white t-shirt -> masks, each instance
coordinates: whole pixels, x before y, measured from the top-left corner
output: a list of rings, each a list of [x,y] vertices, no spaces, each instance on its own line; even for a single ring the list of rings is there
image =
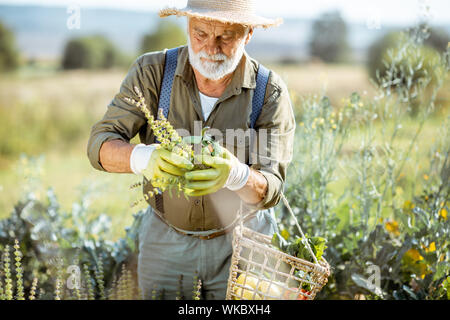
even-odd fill
[[[210,97],[203,94],[199,91],[199,95],[200,97],[203,116],[205,120],[206,121],[211,113],[218,98]]]

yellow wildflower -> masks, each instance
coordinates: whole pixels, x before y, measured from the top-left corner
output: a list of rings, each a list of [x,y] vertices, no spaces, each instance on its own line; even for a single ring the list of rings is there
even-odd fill
[[[411,248],[413,249],[409,249],[404,255],[403,258],[403,262],[405,265],[406,270],[407,270],[413,273],[419,277],[419,278],[424,279],[427,274],[431,273],[426,262],[417,249]]]
[[[441,217],[445,220],[447,220],[447,216],[448,212],[446,208],[441,208],[439,212],[439,217]]]
[[[410,213],[411,210],[414,209],[415,205],[410,200],[406,200],[403,205],[403,210],[407,212],[405,213]]]
[[[436,246],[435,242],[432,242],[429,247],[424,250],[427,252],[432,252],[436,251]]]
[[[418,274],[421,279],[424,279],[426,275],[431,273],[431,272],[428,268],[428,267],[425,263],[421,263],[420,265],[419,263],[417,270],[418,268]]]
[[[405,254],[405,257],[413,262],[415,262],[423,260],[424,258],[422,257],[417,249],[411,248],[413,249],[409,249]]]
[[[426,174],[423,175],[424,180],[429,180],[429,176]]]
[[[394,234],[395,236],[399,236],[400,235],[399,226],[398,222],[397,222],[394,220],[390,221],[388,221],[385,223],[385,227],[388,232]]]
[[[281,236],[286,240],[288,240],[290,236],[289,232],[285,229],[284,228],[281,232]]]
[[[421,245],[425,252],[427,253],[436,251],[436,246],[435,242],[434,242],[430,243],[429,247],[427,247],[427,246],[423,244]]]

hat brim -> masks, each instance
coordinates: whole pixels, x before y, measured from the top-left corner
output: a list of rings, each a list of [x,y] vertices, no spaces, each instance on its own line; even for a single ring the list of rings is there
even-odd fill
[[[194,9],[187,7],[182,9],[174,8],[166,8],[159,11],[159,16],[163,18],[163,17],[167,17],[172,15],[193,17],[203,19],[217,21],[225,23],[234,24],[238,24],[250,27],[259,27],[266,28],[278,26],[284,22],[281,18],[275,19],[270,19],[251,14],[237,14],[234,12],[224,10],[218,11],[214,11],[202,9]]]

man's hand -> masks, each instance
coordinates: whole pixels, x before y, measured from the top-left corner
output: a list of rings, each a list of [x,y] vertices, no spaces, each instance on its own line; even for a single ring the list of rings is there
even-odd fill
[[[185,192],[190,196],[200,196],[215,192],[224,187],[228,187],[232,190],[241,189],[248,179],[249,169],[247,165],[240,163],[238,159],[225,148],[221,147],[219,156],[212,156],[208,154],[207,149],[202,149],[202,155],[196,156],[196,160],[212,168],[211,169],[197,170],[186,172],[184,176],[187,180],[186,187],[191,190]]]
[[[174,181],[179,177],[183,176],[186,171],[190,170],[195,166],[190,161],[178,155],[160,147],[159,145],[155,145],[155,150],[152,151],[147,168],[142,171],[143,175],[150,181],[154,187],[159,187],[164,188],[169,182]]]

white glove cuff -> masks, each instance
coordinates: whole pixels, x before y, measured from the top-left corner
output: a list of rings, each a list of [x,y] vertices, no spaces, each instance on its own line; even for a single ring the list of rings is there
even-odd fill
[[[156,147],[153,145],[137,144],[133,149],[130,158],[130,167],[134,174],[142,174],[142,171],[147,168],[149,160],[153,151]]]
[[[229,176],[225,185],[228,189],[232,191],[236,191],[244,187],[248,180],[250,172],[250,169],[248,165],[241,163],[239,163],[239,165],[233,167],[230,171],[230,172]]]

